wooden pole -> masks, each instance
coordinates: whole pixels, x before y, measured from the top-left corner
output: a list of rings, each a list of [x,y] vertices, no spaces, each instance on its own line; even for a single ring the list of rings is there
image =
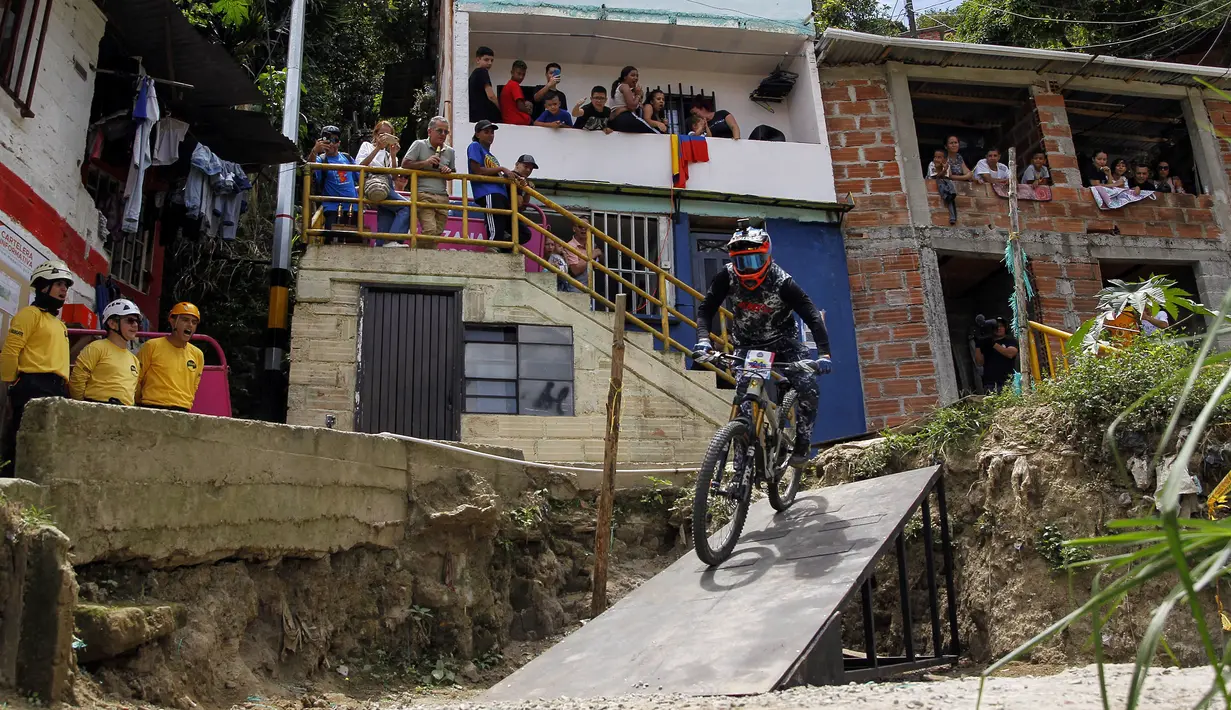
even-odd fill
[[[615,472],[618,447],[620,411],[622,400],[622,379],[624,360],[625,315],[627,295],[619,292],[615,297],[615,314],[613,322],[613,341],[611,357],[611,373],[607,406],[606,431],[604,441],[603,475],[598,505],[595,545],[595,561],[592,581],[593,587],[591,609],[593,619],[607,609],[607,576],[614,498]]]
[[[1016,171],[1016,148],[1010,147],[1008,152],[1010,177],[1009,182],[1010,242],[1017,242],[1012,245],[1014,285],[1014,297],[1016,304],[1016,321],[1014,325],[1014,334],[1018,344],[1018,357],[1023,393],[1029,388],[1031,375],[1026,343],[1030,337],[1028,318],[1028,302],[1026,294],[1024,252],[1020,235],[1020,220],[1017,190],[1018,185]]]

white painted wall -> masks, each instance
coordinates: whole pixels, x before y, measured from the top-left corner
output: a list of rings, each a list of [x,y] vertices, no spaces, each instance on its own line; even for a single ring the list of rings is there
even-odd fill
[[[790,142],[816,142],[820,133],[818,126],[822,114],[818,113],[819,81],[811,87],[804,85],[807,77],[801,76],[791,93],[782,104],[769,104],[773,113],[749,100],[748,96],[758,85],[764,75],[727,74],[673,69],[667,70],[638,66],[642,86],[649,90],[682,84],[686,93],[692,88],[716,95],[718,108],[728,110],[735,116],[745,137],[756,125],[765,124],[783,131]],[[570,63],[560,58],[522,58],[529,66],[524,86],[544,84],[546,63],[553,60],[563,65],[561,87],[569,102],[569,110],[596,85],[604,86],[610,94],[611,85],[619,76],[622,67]],[[491,71],[493,83],[498,86],[508,81],[513,57],[498,57]],[[459,97],[468,96],[465,76],[459,84],[454,84],[459,106],[467,106],[459,117],[468,119],[468,105]],[[471,61],[467,69],[467,75],[474,65]]]
[[[7,94],[0,94],[0,162],[14,172],[57,211],[92,246],[102,252],[96,209],[80,178],[80,168],[85,153],[94,77],[91,68],[97,59],[99,44],[106,26],[105,16],[92,0],[57,0],[50,5],[52,9],[32,104],[33,117],[24,119]],[[88,73],[84,81],[73,66],[74,59]]]
[[[540,167],[533,177],[669,188],[672,184],[670,138],[662,135],[606,134],[566,129],[503,125],[497,131],[492,151],[502,165],[512,167],[520,155],[528,153],[534,156]],[[776,143],[742,140],[713,139],[708,141],[710,162],[691,165],[687,189],[744,195],[827,202],[836,201],[828,148],[817,144]],[[455,147],[462,155],[473,136],[473,124],[465,123],[455,129]]]

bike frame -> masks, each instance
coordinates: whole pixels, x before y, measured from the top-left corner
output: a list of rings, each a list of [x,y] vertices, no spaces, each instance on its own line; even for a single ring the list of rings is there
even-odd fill
[[[738,383],[743,373],[749,373],[746,386],[742,390],[737,386],[729,420],[734,420],[742,415],[741,406],[746,402],[750,404],[752,415],[751,425],[758,451],[761,455],[756,457],[757,471],[767,477],[773,464],[765,453],[769,450],[768,439],[776,440],[780,433],[778,429],[778,404],[766,396],[765,384],[771,377],[778,374],[772,370],[786,366],[775,363],[770,369],[748,367],[743,365],[745,357],[724,353],[719,358],[728,364]],[[768,412],[769,427],[764,426]]]

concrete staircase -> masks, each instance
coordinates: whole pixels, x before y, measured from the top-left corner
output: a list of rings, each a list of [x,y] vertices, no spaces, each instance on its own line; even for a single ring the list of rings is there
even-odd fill
[[[724,408],[730,403],[729,394],[720,394],[715,385],[716,374],[707,370],[692,370],[687,368],[685,353],[670,348],[656,349],[656,337],[647,332],[633,326],[626,329],[625,339],[626,347],[635,348],[664,362],[692,382],[711,391],[722,400]],[[550,272],[526,272],[526,280],[541,290],[555,296],[571,309],[610,330],[615,328],[615,313],[608,311],[596,311],[591,308],[591,295],[578,292],[562,292],[557,289],[557,276]]]

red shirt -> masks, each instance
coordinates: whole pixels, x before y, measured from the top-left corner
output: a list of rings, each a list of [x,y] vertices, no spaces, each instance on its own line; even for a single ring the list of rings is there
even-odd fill
[[[532,123],[530,115],[517,109],[517,101],[525,99],[521,84],[510,79],[503,87],[500,93],[501,122],[506,124],[521,125],[528,125]]]

